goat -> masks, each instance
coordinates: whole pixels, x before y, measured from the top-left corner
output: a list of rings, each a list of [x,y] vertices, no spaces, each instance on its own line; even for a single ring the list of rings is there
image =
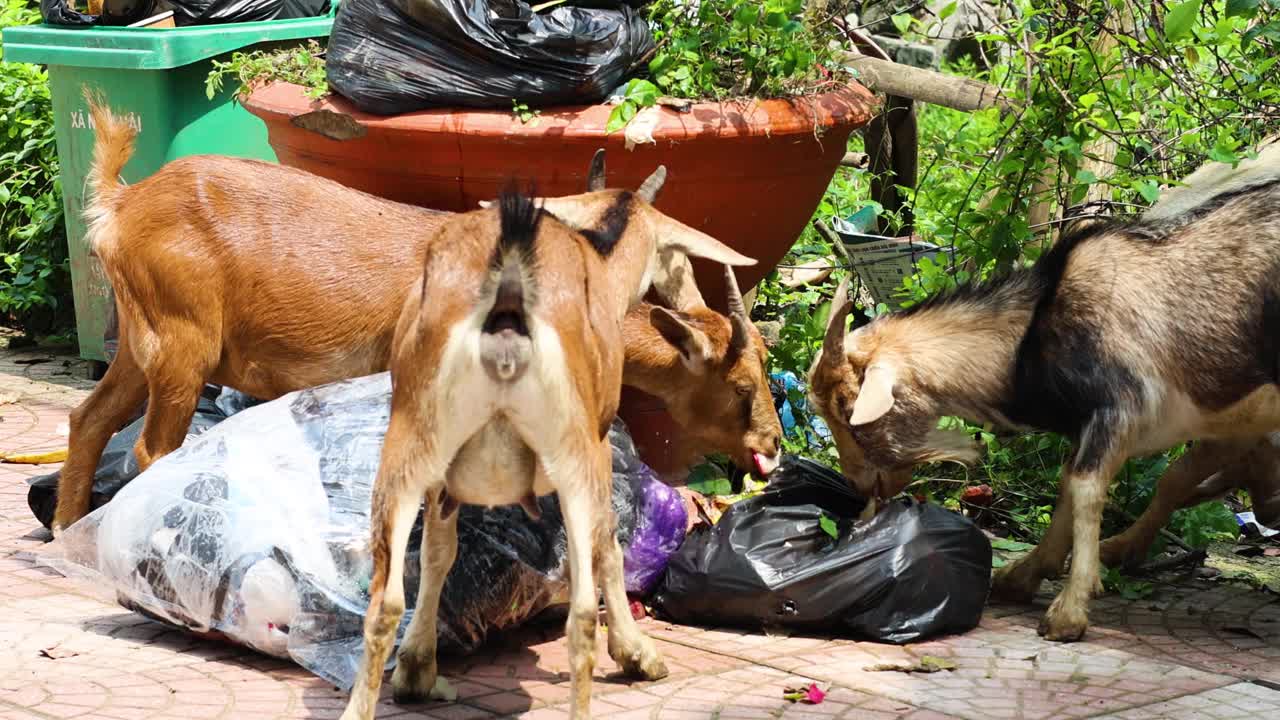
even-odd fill
[[[118,353],[101,382],[70,417],[69,455],[59,483],[55,535],[88,512],[92,478],[106,442],[150,396],[144,430],[135,451],[142,470],[181,444],[204,382],[223,383],[265,400],[307,387],[386,370],[402,299],[419,276],[432,234],[451,215],[387,201],[295,169],[249,160],[210,156],[182,158],[169,163],[145,180],[127,188],[116,179],[132,152],[133,130],[91,99],[96,141],[90,177],[89,240],[113,285],[120,328]],[[688,427],[718,426],[714,449],[745,459],[757,454],[773,459],[781,430],[776,414],[741,414],[734,390],[750,382],[755,396],[768,396],[763,361],[756,354],[737,352],[730,340],[734,321],[704,308],[685,260],[665,252],[654,283],[663,294],[680,299],[688,315],[664,315],[662,328],[653,324],[650,306],[636,307],[624,322],[624,342],[644,346],[628,363],[626,373],[640,389],[683,408],[686,390],[717,397],[676,417]],[[677,347],[665,339],[681,337],[677,325],[704,331],[713,363],[672,364],[667,358]],[[676,238],[699,234],[646,205],[640,227]],[[603,184],[603,158],[598,154],[589,183]],[[653,201],[655,186],[641,191],[642,200]]]
[[[640,631],[628,609],[609,499],[611,455],[606,433],[619,403],[623,362],[621,322],[647,290],[662,248],[736,264],[752,262],[708,237],[688,236],[680,246],[647,230],[643,204],[626,191],[597,191],[574,200],[544,199],[545,212],[530,198],[508,191],[496,206],[452,217],[440,227],[433,242],[450,248],[449,258],[430,254],[400,316],[393,342],[391,415],[374,490],[370,534],[374,566],[364,633],[364,654],[344,720],[370,720],[374,713],[382,676],[404,608],[403,565],[411,523],[423,502],[422,570],[416,608],[399,653],[391,684],[397,702],[443,694],[435,656],[439,592],[456,553],[456,508],[461,504],[533,504],[534,497],[557,491],[566,527],[570,581],[570,610],[567,626],[571,679],[571,717],[588,717],[598,601],[592,566],[598,566],[608,620],[609,653],[628,673],[649,679],[662,678],[667,671],[651,640]]]
[[[1082,638],[1088,625],[1088,601],[1099,589],[1099,526],[1110,480],[1127,459],[1195,439],[1242,443],[1280,429],[1280,294],[1275,279],[1280,269],[1280,178],[1272,174],[1238,185],[1169,219],[1149,219],[1127,224],[1099,222],[1065,236],[1032,267],[981,285],[967,286],[906,310],[881,317],[847,335],[843,327],[851,306],[842,286],[822,347],[809,375],[815,403],[837,437],[844,475],[865,494],[888,498],[902,489],[914,464],[939,460],[971,461],[977,454],[972,440],[959,431],[936,429],[941,416],[957,416],[1021,430],[1057,431],[1073,440],[1073,453],[1063,469],[1060,495],[1049,530],[1035,551],[995,573],[993,591],[1015,599],[1030,599],[1044,578],[1060,574],[1068,553],[1072,558],[1068,580],[1040,623],[1041,635],[1065,642]]]

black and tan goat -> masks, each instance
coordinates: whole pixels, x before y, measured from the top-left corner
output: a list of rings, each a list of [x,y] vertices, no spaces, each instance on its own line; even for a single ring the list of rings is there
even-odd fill
[[[457,505],[529,504],[537,496],[557,491],[565,520],[571,588],[567,635],[571,673],[571,716],[588,717],[594,659],[598,579],[605,597],[610,655],[629,673],[654,680],[667,672],[652,642],[639,630],[628,609],[610,502],[611,455],[606,433],[618,407],[624,359],[621,328],[624,316],[643,296],[664,260],[685,253],[731,264],[754,263],[703,234],[657,235],[648,227],[656,210],[630,192],[602,191],[580,196],[572,203],[548,198],[545,211],[528,198],[511,192],[492,207],[447,219],[432,241],[451,251],[427,256],[422,277],[404,303],[393,342],[390,367],[393,383],[391,415],[373,495],[371,543],[374,565],[364,637],[364,655],[344,720],[372,719],[384,668],[404,609],[403,566],[410,526],[422,502],[424,522],[421,583],[414,615],[400,650],[392,684],[396,699],[426,698],[439,690],[436,657],[436,619],[440,590],[456,554]]]
[[[1072,558],[1069,579],[1041,622],[1041,633],[1055,640],[1076,640],[1086,632],[1089,598],[1100,589],[1099,525],[1110,481],[1125,460],[1189,440],[1252,441],[1280,427],[1280,181],[1267,176],[1232,188],[1169,218],[1125,225],[1098,224],[1063,238],[1031,268],[981,286],[966,287],[903,312],[881,317],[846,336],[843,325],[850,308],[843,288],[810,382],[815,402],[836,435],[844,473],[862,491],[881,497],[893,496],[908,482],[913,465],[934,460],[968,460],[977,456],[972,441],[961,432],[937,430],[939,417],[956,416],[1017,429],[1057,431],[1074,441],[1073,455],[1064,467],[1059,500],[1050,527],[1040,545],[1020,561],[998,570],[993,589],[1004,596],[1029,599],[1044,578],[1060,574],[1069,552]]]

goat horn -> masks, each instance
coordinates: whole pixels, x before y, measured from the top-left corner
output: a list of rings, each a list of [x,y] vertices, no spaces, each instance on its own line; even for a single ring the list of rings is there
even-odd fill
[[[660,165],[644,182],[637,191],[637,195],[646,202],[651,204],[655,202],[658,195],[664,185],[667,173],[665,166]]]
[[[605,148],[600,148],[594,154],[589,167],[587,186],[587,192],[593,192],[602,191],[606,189]]]
[[[734,350],[739,352],[743,351],[748,347],[749,339],[749,333],[747,325],[749,318],[745,307],[745,303],[737,282],[735,274],[730,266],[726,265],[724,267],[728,301],[729,317],[731,322],[732,332],[730,345]]]
[[[728,298],[727,297],[730,314],[736,315],[747,316],[744,300],[736,280],[736,276],[730,266],[725,265],[724,269],[726,286]]]
[[[824,358],[828,360],[843,359],[844,353],[845,321],[852,309],[853,304],[849,298],[849,276],[846,276],[838,286],[832,301],[831,309],[824,339],[823,350]]]

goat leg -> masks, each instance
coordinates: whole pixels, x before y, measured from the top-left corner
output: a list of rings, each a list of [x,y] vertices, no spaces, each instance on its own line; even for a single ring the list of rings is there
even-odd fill
[[[993,594],[1006,600],[1014,602],[1029,603],[1034,597],[1043,579],[1058,577],[1072,547],[1072,493],[1069,485],[1063,481],[1049,528],[1039,544],[1026,555],[996,571],[993,577]]]
[[[1145,560],[1147,552],[1157,533],[1168,521],[1174,511],[1218,496],[1233,487],[1239,487],[1240,473],[1248,473],[1248,468],[1240,467],[1239,457],[1246,451],[1245,445],[1257,442],[1251,439],[1244,443],[1237,441],[1198,441],[1160,476],[1155,492],[1147,508],[1132,525],[1120,534],[1104,541],[1101,546],[1101,561],[1108,567],[1137,567]]]
[[[574,720],[583,720],[590,717],[591,681],[595,663],[595,639],[598,609],[596,585],[593,579],[593,558],[600,527],[597,517],[601,507],[609,507],[608,497],[601,492],[610,487],[610,479],[600,473],[600,463],[594,458],[590,440],[576,445],[586,450],[549,464],[552,470],[549,474],[561,500],[563,520],[565,524],[570,577],[570,609],[566,625],[571,681],[570,717]]]
[[[173,361],[156,360],[156,365],[147,370],[148,402],[142,433],[135,447],[139,472],[144,471],[160,458],[179,448],[184,441],[210,369],[186,363],[178,359],[182,356],[175,353]]]
[[[457,505],[448,501],[442,487],[439,493],[427,493],[424,501],[420,584],[413,616],[399,651],[392,679],[393,697],[396,703],[422,702],[429,699],[456,700],[456,693],[438,673],[437,658],[437,620],[440,594],[447,575],[455,560],[457,551]]]
[[[129,348],[126,338],[122,337],[119,352],[103,378],[85,400],[69,414],[68,458],[60,475],[57,491],[57,505],[52,526],[55,537],[90,511],[93,478],[104,448],[113,434],[121,429],[146,398],[147,390],[146,378]]]
[[[424,447],[416,426],[417,420],[414,413],[393,412],[388,427],[372,498],[370,547],[373,560],[373,569],[370,585],[370,601],[364,624],[364,651],[349,702],[340,720],[370,720],[374,718],[384,671],[405,607],[403,579],[407,541],[422,497],[427,493],[438,494],[444,488],[445,476],[443,471],[431,473],[433,469],[447,467],[446,463],[432,463],[431,451]]]
[[[641,630],[631,614],[626,595],[621,552],[616,536],[616,518],[611,509],[595,518],[600,525],[597,534],[596,563],[604,598],[608,624],[608,653],[628,675],[649,680],[657,680],[667,676],[668,671],[652,640]],[[607,478],[611,475],[611,451],[607,440],[598,452],[597,476]]]
[[[1090,599],[1102,591],[1099,541],[1102,513],[1111,480],[1127,458],[1118,436],[1106,432],[1105,425],[1108,418],[1092,420],[1085,430],[1078,451],[1063,474],[1062,486],[1069,489],[1072,525],[1070,574],[1064,588],[1054,600],[1040,623],[1039,633],[1047,639],[1068,642],[1080,640],[1086,632]]]

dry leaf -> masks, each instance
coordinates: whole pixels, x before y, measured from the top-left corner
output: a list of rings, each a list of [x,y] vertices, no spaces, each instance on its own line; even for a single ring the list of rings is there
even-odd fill
[[[80,653],[62,648],[56,645],[40,650],[40,656],[53,660],[56,660],[78,656]]]
[[[943,670],[950,671],[955,670],[957,666],[952,662],[944,659],[931,656],[923,656],[916,664],[902,663],[889,663],[870,666],[865,670],[874,672],[883,671],[889,671],[909,673],[935,673]]]

